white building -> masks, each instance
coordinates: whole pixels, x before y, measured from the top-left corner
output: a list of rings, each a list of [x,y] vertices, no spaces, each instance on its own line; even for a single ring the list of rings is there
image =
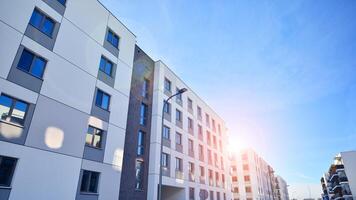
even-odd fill
[[[330,166],[328,170],[321,179],[322,191],[322,198],[326,200],[340,199],[349,200],[356,199],[356,151],[349,151],[345,152],[340,152],[338,155],[334,157],[333,162]]]
[[[231,170],[232,182],[233,200],[272,200],[277,198],[276,187],[276,183],[273,168],[266,162],[256,153],[250,149],[247,149],[232,153],[231,158]]]
[[[187,92],[172,99],[164,114],[163,152],[162,156],[164,168],[163,173],[163,186],[162,197],[167,200],[174,199],[180,200],[187,199],[199,199],[204,196],[211,200],[224,200],[231,199],[229,176],[229,163],[226,145],[227,141],[227,135],[224,121],[201,99],[178,77],[161,61],[156,61],[154,68],[153,103],[152,110],[152,122],[150,146],[150,156],[148,186],[148,199],[157,199],[157,187],[159,180],[159,165],[160,159],[161,127],[163,101],[173,94],[175,94],[178,89],[187,88]]]
[[[133,59],[135,44],[135,36],[101,4],[96,0],[1,0],[0,5],[0,68],[0,172],[0,199],[21,200],[26,199],[49,200],[92,199],[118,199],[119,194],[121,170]]]
[[[276,178],[276,186],[277,200],[289,200],[288,186],[286,182],[281,176],[278,175],[274,178]]]

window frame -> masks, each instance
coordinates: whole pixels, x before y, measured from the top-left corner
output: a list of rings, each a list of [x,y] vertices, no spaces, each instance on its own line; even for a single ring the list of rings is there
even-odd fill
[[[111,45],[117,49],[119,49],[120,39],[121,39],[118,34],[115,33],[112,29],[108,28],[107,34],[106,41],[111,44]],[[114,44],[113,38],[114,39],[116,37],[117,39],[117,44]],[[109,36],[111,33],[111,38],[112,38],[110,41]]]
[[[163,169],[164,168],[168,169],[170,165],[169,157],[170,157],[168,153],[162,152],[161,157],[162,155],[162,161],[161,165]]]
[[[139,124],[143,126],[146,126],[147,125],[148,113],[148,105],[142,102],[141,101],[140,108],[140,117]]]
[[[102,55],[100,59],[99,68],[100,71],[111,77],[113,77],[113,73],[114,63],[110,60],[104,56]],[[107,73],[106,70],[109,63],[111,65],[110,70],[110,74]],[[105,63],[104,69],[102,69],[102,61],[106,62]]]
[[[9,174],[7,174],[7,183],[1,184],[0,182],[0,188],[11,188],[12,184],[13,177],[17,166],[18,160],[18,158],[10,157],[11,156],[0,155],[0,170],[3,166],[3,159],[9,159],[13,162],[11,168],[9,172]]]
[[[139,156],[144,156],[145,152],[145,139],[146,133],[144,131],[140,130],[138,131],[137,144],[137,150],[136,155]]]
[[[19,59],[17,65],[16,63],[16,68],[32,76],[41,80],[43,80],[43,77],[45,73],[48,60],[43,57],[39,55],[31,50],[25,47],[24,47],[22,51]],[[30,66],[28,71],[24,68],[20,67],[20,62],[24,52],[26,52],[32,55],[32,58]],[[32,73],[32,71],[34,67],[36,60],[36,59],[40,60],[44,63],[43,70],[40,77]]]
[[[99,149],[103,149],[103,140],[104,130],[98,128],[90,125],[89,124],[88,129],[86,135],[86,137],[89,133],[90,135],[89,130],[89,128],[92,128],[93,129],[93,133],[92,134],[91,132],[92,138],[90,144],[86,142],[88,141],[86,139],[85,144],[85,145],[90,147],[93,148]],[[95,139],[95,135],[96,136],[99,135],[100,135],[99,147],[98,147],[94,145],[93,144]]]
[[[164,91],[166,91],[171,93],[172,91],[172,83],[169,79],[165,77],[164,82]],[[169,86],[169,88],[166,87]]]
[[[100,108],[107,111],[110,111],[111,95],[98,88],[97,89],[97,90],[95,98],[95,105]],[[108,104],[107,108],[102,107],[104,95],[108,97]],[[101,100],[100,98],[101,105],[99,105],[98,101],[97,103],[99,93],[102,93]]]
[[[163,125],[163,128],[162,137],[167,140],[170,140],[170,132],[171,130],[169,129],[171,128],[165,125]],[[166,129],[167,131],[168,132],[165,131]]]
[[[0,97],[3,96],[7,98],[11,99],[11,107],[10,105],[9,110],[7,115],[5,119],[2,119],[2,117],[0,117],[0,121],[3,121],[17,126],[24,127],[25,125],[26,118],[28,113],[30,104],[24,101],[6,94],[2,93],[1,92]],[[22,102],[20,103],[26,104],[26,111],[25,109],[23,119],[21,124],[12,121],[11,120],[13,113],[15,107],[17,102]]]
[[[149,97],[149,90],[150,84],[150,80],[146,78],[145,77],[142,83],[141,94],[142,97],[147,98]]]
[[[85,194],[98,194],[100,178],[100,172],[92,171],[83,169],[82,174],[80,188],[80,193]],[[90,191],[90,187],[93,175],[93,174],[97,175],[97,179],[95,185],[96,185],[95,188],[96,191]],[[85,172],[89,173],[89,176],[88,181],[84,187],[85,187],[85,190],[82,190],[83,185],[83,181],[84,173],[87,173]]]
[[[42,33],[51,38],[53,38],[53,34],[54,32],[55,26],[57,22],[52,18],[44,12],[38,8],[36,7],[35,7],[30,18],[30,20],[28,24],[40,31]],[[38,27],[34,24],[31,20],[33,16],[34,12],[36,12],[41,15],[41,21]],[[44,31],[43,28],[46,20],[47,20],[53,23],[53,27],[50,33],[49,34]]]
[[[140,160],[136,160],[135,165],[135,190],[139,190],[142,191],[144,186],[143,181],[144,183],[144,161]],[[141,163],[140,167],[138,169],[138,163]],[[137,187],[139,185],[142,187]]]

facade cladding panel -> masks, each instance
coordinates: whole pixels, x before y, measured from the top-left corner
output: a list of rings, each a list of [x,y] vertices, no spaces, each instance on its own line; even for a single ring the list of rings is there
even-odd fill
[[[146,199],[147,193],[148,174],[150,141],[151,133],[152,98],[154,73],[154,61],[137,46],[136,46],[134,58],[134,67],[132,77],[130,98],[125,143],[123,169],[120,191],[120,200],[142,199]],[[137,161],[143,161],[143,175],[142,186],[137,185],[136,174],[136,168],[135,166]],[[147,104],[146,125],[140,125],[140,116],[141,118],[140,108],[142,103]],[[143,139],[143,153],[138,148],[139,140]],[[139,138],[139,131],[143,132],[143,138]]]
[[[0,200],[42,199],[60,200],[65,199],[118,199],[122,169],[127,117],[135,41],[136,37],[97,0],[13,0],[0,2],[0,110],[1,114],[0,125],[0,166],[6,176],[11,173],[7,178],[5,187],[0,184]],[[114,55],[103,46],[108,29],[112,30],[120,39],[117,49],[118,54]],[[19,60],[24,49],[46,61],[43,71],[38,72],[39,63],[35,63],[36,59],[26,59],[27,64],[19,66]],[[100,60],[102,56],[110,60],[114,67],[108,81],[99,75]],[[110,95],[107,109],[103,109],[95,104],[97,88]],[[38,11],[50,21],[30,19]],[[84,171],[91,171],[97,176],[90,179],[82,176]],[[16,159],[16,163],[10,166],[5,163],[6,158]],[[94,127],[99,130],[101,134],[94,135],[87,127]],[[84,191],[85,185],[90,186],[89,193]],[[91,110],[101,110],[96,113]]]

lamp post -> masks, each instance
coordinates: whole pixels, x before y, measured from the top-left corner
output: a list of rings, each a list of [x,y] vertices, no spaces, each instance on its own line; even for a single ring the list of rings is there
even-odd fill
[[[181,88],[183,89],[178,90],[178,92],[174,94],[169,97],[168,98],[168,99],[163,101],[162,113],[161,130],[161,135],[160,152],[160,163],[159,180],[157,200],[161,200],[162,196],[162,169],[163,169],[162,165],[162,161],[163,143],[163,136],[164,118],[164,111],[167,104],[169,100],[175,96],[182,94],[188,90],[185,88]]]

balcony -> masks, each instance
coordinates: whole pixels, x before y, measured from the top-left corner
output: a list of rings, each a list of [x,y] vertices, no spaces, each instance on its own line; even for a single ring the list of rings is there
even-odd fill
[[[183,180],[184,179],[184,175],[183,171],[177,170],[175,172],[175,178],[178,179],[182,179]]]

